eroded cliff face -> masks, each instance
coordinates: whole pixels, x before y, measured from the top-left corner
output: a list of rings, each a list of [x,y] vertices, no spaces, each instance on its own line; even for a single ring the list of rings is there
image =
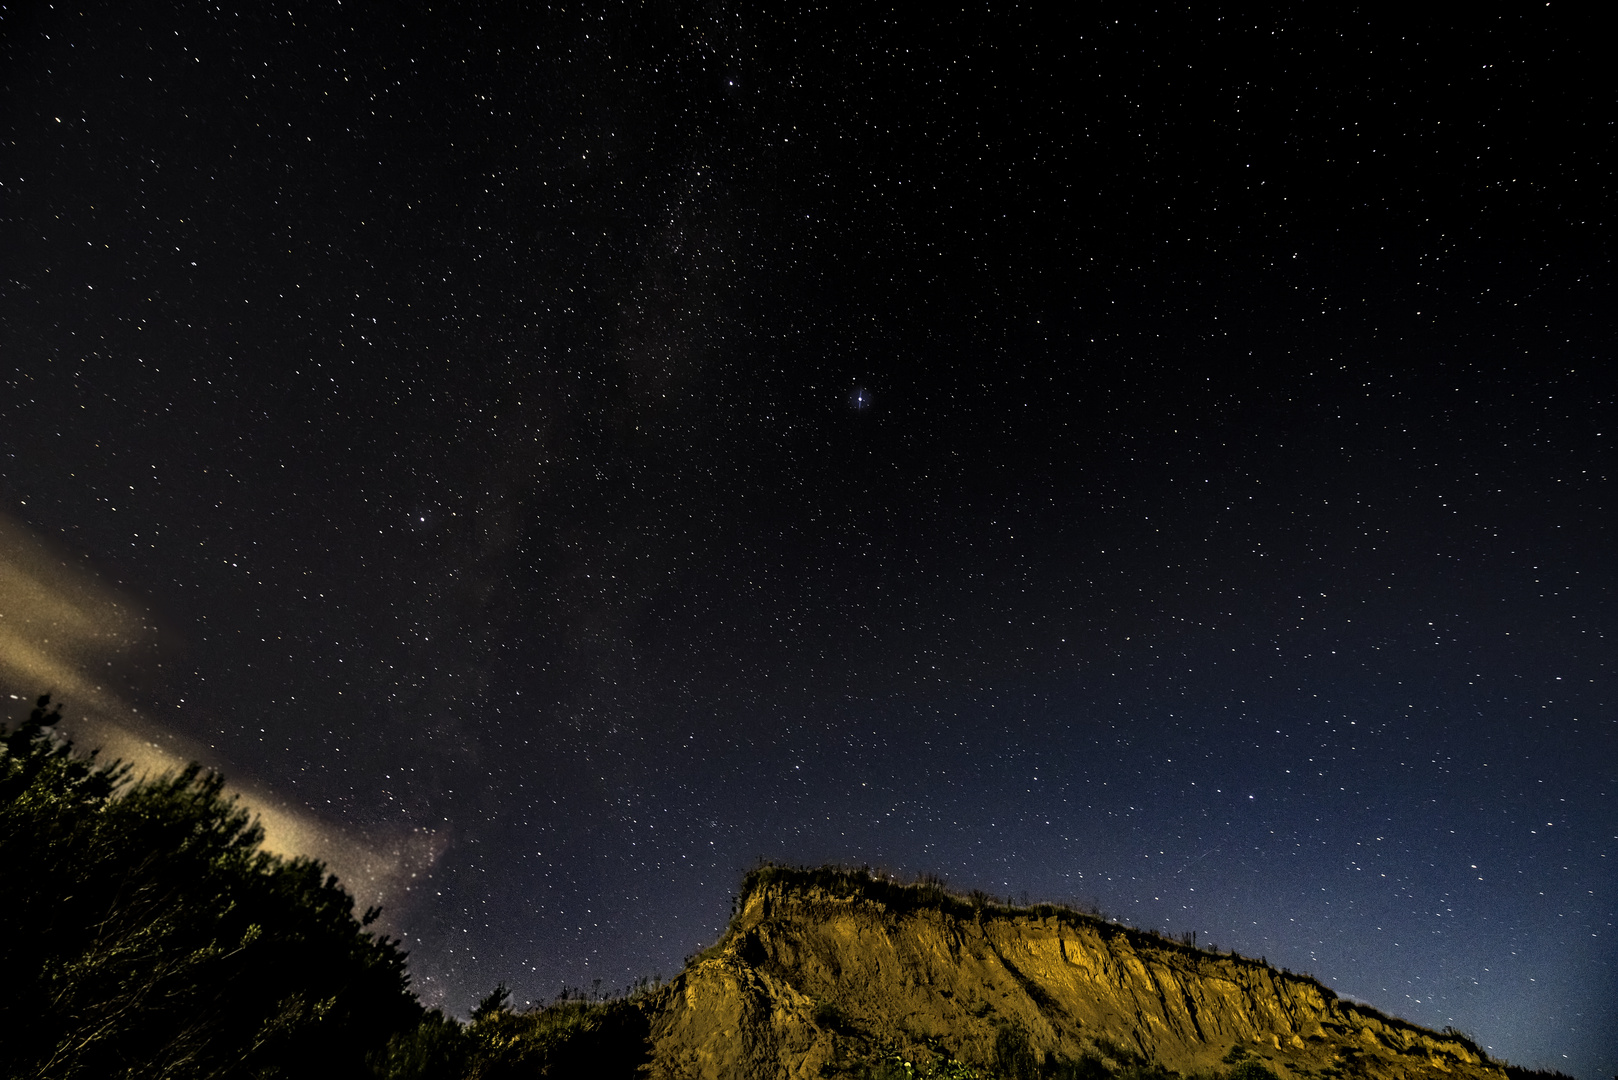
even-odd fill
[[[1335,998],[1308,978],[1278,972],[1257,961],[1195,950],[1070,913],[964,912],[959,904],[896,911],[877,899],[833,895],[821,889],[771,885],[750,892],[722,945],[690,965],[653,1010],[648,1075],[656,1080],[753,1080],[834,1076],[889,1049],[925,1062],[941,1051],[991,1074],[997,1033],[1020,1026],[1037,1058],[1096,1054],[1122,1066],[1132,1054],[1184,1074],[1218,1071],[1235,1045],[1283,1077],[1504,1079],[1504,1073],[1463,1041],[1392,1020]]]

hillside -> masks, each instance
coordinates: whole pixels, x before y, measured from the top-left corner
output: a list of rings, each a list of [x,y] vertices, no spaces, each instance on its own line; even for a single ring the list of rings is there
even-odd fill
[[[131,780],[127,766],[99,763],[53,733],[59,713],[44,696],[16,729],[0,724],[0,902],[25,933],[0,939],[0,1075],[258,1077],[305,1075],[314,1060],[328,1073],[392,1080],[491,1080],[578,1077],[714,1080],[847,1077],[858,1080],[1168,1080],[1175,1075],[1215,1080],[1435,1078],[1521,1080],[1537,1075],[1489,1061],[1465,1035],[1430,1032],[1341,1000],[1317,981],[1056,906],[1007,907],[982,894],[954,895],[930,880],[908,885],[861,871],[763,866],[746,875],[727,931],[668,985],[642,983],[620,998],[564,994],[551,1006],[516,1012],[503,985],[485,998],[467,1024],[424,1008],[410,991],[404,952],[367,929],[374,921],[318,862],[270,855],[250,812],[224,793],[224,780],[193,765],[175,774]]]
[[[1428,1031],[1340,999],[1320,983],[1241,956],[1209,952],[1061,907],[1010,908],[950,894],[935,885],[902,886],[858,872],[763,867],[748,876],[727,934],[663,990],[642,1000],[640,1013],[650,1032],[644,1075],[654,1079],[944,1075],[1074,1076],[1261,1073],[1257,1064],[1281,1077],[1502,1078],[1509,1074],[1463,1035]]]

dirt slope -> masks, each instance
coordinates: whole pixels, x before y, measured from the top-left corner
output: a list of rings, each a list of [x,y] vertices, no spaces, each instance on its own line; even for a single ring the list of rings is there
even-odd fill
[[[920,1064],[948,1055],[991,1076],[996,1070],[996,1039],[1014,1031],[1039,1061],[1099,1057],[1114,1071],[1151,1062],[1186,1075],[1227,1070],[1233,1046],[1282,1077],[1505,1079],[1506,1073],[1462,1037],[1427,1031],[1338,999],[1318,983],[1242,957],[1210,953],[1062,909],[1005,909],[948,896],[935,888],[899,887],[860,875],[766,869],[750,874],[737,916],[721,943],[688,966],[652,1007],[650,1057],[645,1073],[652,1080],[730,1080],[854,1075],[889,1052]]]

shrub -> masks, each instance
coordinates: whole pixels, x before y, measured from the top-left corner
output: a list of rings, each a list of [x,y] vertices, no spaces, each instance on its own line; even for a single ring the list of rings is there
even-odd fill
[[[470,1080],[502,1080],[506,1078],[545,1076],[619,1078],[632,1079],[647,1057],[649,1023],[645,1013],[632,998],[561,998],[550,1006],[519,1013],[507,1009],[503,986],[481,1002],[467,1031],[473,1040],[472,1063],[465,1075]]]
[[[393,1035],[382,1049],[373,1052],[368,1059],[372,1075],[382,1080],[460,1080],[469,1072],[478,1043],[464,1026],[436,1009],[424,1015],[416,1027]]]
[[[1111,1080],[1112,1075],[1099,1056],[1092,1053],[1085,1053],[1075,1060],[1048,1054],[1040,1074],[1048,1080]]]
[[[1229,1080],[1278,1080],[1276,1073],[1258,1059],[1247,1058],[1235,1066],[1228,1075]]]

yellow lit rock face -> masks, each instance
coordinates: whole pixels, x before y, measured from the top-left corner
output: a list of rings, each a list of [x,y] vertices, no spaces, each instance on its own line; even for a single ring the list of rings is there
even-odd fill
[[[817,1078],[889,1050],[923,1063],[942,1050],[987,1073],[1001,1028],[1021,1027],[1038,1059],[1049,1052],[1075,1059],[1087,1053],[1115,1060],[1135,1054],[1184,1074],[1229,1068],[1221,1062],[1237,1045],[1283,1078],[1335,1071],[1376,1079],[1505,1077],[1464,1041],[1422,1029],[1336,998],[1313,980],[1276,971],[1255,960],[1201,951],[1074,913],[921,908],[898,914],[877,899],[834,896],[820,889],[771,884],[750,893],[721,946],[690,965],[653,1007],[651,1077],[683,1080],[780,1077]]]

